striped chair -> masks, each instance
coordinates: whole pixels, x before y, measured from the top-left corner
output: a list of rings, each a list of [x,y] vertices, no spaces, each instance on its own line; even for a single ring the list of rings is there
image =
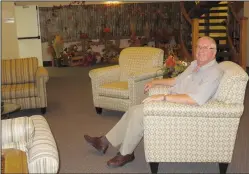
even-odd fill
[[[22,117],[10,119],[2,120],[2,149],[7,149],[12,148],[21,150],[26,152],[27,157],[28,167],[29,173],[57,173],[59,168],[59,158],[57,146],[48,124],[46,120],[43,116],[37,115],[29,117]]]
[[[7,102],[20,104],[22,109],[41,108],[42,114],[46,112],[47,103],[46,84],[49,78],[47,70],[43,67],[38,67],[38,59],[33,57],[29,58],[22,58],[16,59],[2,60],[1,76],[2,76],[1,84],[1,88],[2,92],[1,97],[3,102]]]
[[[134,105],[140,104],[143,99],[147,96],[143,91],[144,85],[149,81],[150,81],[159,74],[158,70],[162,67],[163,63],[163,57],[164,53],[162,49],[157,48],[147,47],[130,47],[122,50],[119,57],[119,65],[116,65],[102,68],[98,68],[90,71],[89,75],[91,79],[92,87],[93,99],[94,105],[98,114],[102,113],[102,108],[120,111],[126,111],[130,107]]]

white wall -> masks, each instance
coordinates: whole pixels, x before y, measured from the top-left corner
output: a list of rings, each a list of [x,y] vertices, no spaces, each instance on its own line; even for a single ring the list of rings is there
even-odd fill
[[[249,67],[249,31],[248,33],[249,29],[249,2],[244,2],[244,16],[248,18],[247,23],[247,67]]]
[[[16,25],[18,38],[25,37],[35,37],[40,36],[40,29],[39,20],[37,12],[38,12],[35,5],[31,5],[24,8],[22,7],[24,6],[15,6]],[[36,57],[38,60],[39,66],[43,66],[42,50],[41,39],[33,38],[35,39],[19,39],[18,42],[19,50],[19,54],[20,58],[31,57]]]
[[[43,42],[42,44],[41,42],[42,48],[42,57],[43,61],[52,61],[52,56],[53,55],[49,54],[48,49],[48,42]]]
[[[16,23],[5,23],[5,18],[15,18],[14,2],[2,2],[2,31],[1,35],[2,39],[2,57],[3,59],[18,58],[19,56],[19,51],[18,44],[16,27]]]

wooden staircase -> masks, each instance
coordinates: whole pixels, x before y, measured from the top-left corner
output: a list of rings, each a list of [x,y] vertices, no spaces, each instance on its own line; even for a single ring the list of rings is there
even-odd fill
[[[242,66],[245,70],[246,64],[246,45],[247,25],[246,27],[247,19],[245,17],[238,19],[232,8],[230,3],[226,1],[200,1],[200,3],[196,4],[185,2],[180,2],[181,10],[185,21],[184,25],[190,24],[192,32],[191,35],[192,40],[191,44],[192,48],[188,47],[191,45],[183,46],[183,50],[184,48],[186,53],[188,49],[191,54],[192,51],[192,57],[194,57],[196,51],[195,46],[199,37],[205,36],[209,36],[213,38],[216,42],[217,46],[217,53],[216,57],[218,62],[227,60],[235,62]],[[181,34],[182,39],[181,41],[186,43],[184,36],[188,30],[185,29],[185,33]],[[190,58],[190,54],[186,55],[188,61]],[[236,32],[236,36],[232,34]]]
[[[231,60],[231,55],[230,48],[228,44],[227,29],[225,23],[226,20],[227,22],[228,12],[228,3],[226,2],[220,2],[216,4],[211,4],[207,3],[207,4],[201,6],[201,10],[203,13],[199,18],[199,35],[202,36],[210,36],[215,39],[217,46],[217,51],[216,58],[218,62],[226,60]]]

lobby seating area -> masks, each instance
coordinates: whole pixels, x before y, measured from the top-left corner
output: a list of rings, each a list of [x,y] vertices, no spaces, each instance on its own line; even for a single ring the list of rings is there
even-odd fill
[[[235,3],[217,1],[213,3],[187,2],[103,2],[78,1],[64,2],[13,2],[3,2],[3,54],[1,58],[1,102],[2,150],[1,161],[2,173],[45,173],[49,174],[70,173],[232,173],[249,173],[249,106],[249,77],[247,72],[248,56],[247,18],[242,17],[238,20],[235,12],[232,7]],[[134,161],[116,168],[108,167],[107,161],[118,154],[122,155],[117,148],[110,145],[106,154],[100,154],[83,139],[86,134],[96,137],[104,136],[115,126],[129,108],[142,103],[149,96],[168,93],[169,88],[156,85],[147,92],[143,89],[146,83],[154,79],[175,78],[191,65],[198,57],[198,51],[207,51],[214,54],[213,59],[224,73],[217,90],[210,100],[204,105],[190,105],[191,101],[197,104],[196,100],[185,92],[180,91],[171,93],[176,101],[167,101],[167,95],[161,95],[159,100],[143,104],[143,121],[140,122],[142,139],[133,152],[135,156]],[[186,90],[204,83],[203,77],[195,76],[202,67],[202,63],[196,64],[195,69],[188,72],[190,75],[185,78],[186,82],[180,86]],[[210,45],[198,45],[198,38],[207,35],[214,39]],[[169,80],[167,85],[173,85],[178,82]],[[186,88],[186,83],[193,82],[191,87]],[[114,131],[114,137],[118,137],[120,132]],[[199,59],[210,59],[206,54]],[[244,3],[238,10],[245,10]],[[132,141],[136,133],[134,129]],[[213,92],[206,87],[204,93],[208,90]],[[135,122],[129,122],[126,126]],[[137,115],[141,113],[131,113]]]

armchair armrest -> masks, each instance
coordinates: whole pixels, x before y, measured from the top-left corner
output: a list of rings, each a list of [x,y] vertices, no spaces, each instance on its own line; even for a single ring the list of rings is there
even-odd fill
[[[43,107],[46,107],[47,105],[47,98],[46,87],[46,83],[47,83],[49,78],[48,73],[48,71],[43,67],[38,67],[36,74],[36,78],[35,85],[37,89],[38,93],[38,95],[40,98],[41,105],[39,106]]]
[[[137,82],[153,78],[160,77],[164,74],[163,73],[157,66],[157,68],[153,68],[146,70],[142,72],[131,74],[128,80],[131,81]]]
[[[49,79],[48,72],[44,67],[38,67],[36,74],[36,83],[39,82],[40,79],[42,79],[44,83],[47,83],[48,79]]]
[[[89,75],[92,81],[93,85],[98,85],[96,86],[102,85],[102,84],[111,82],[118,81],[120,77],[120,69],[119,65],[113,65],[115,66],[111,66],[100,68],[94,69],[89,72]]]
[[[46,120],[43,116],[37,115],[36,115],[31,116],[31,117],[33,121],[35,129],[35,133],[32,144],[28,147],[28,158],[29,158],[28,162],[29,173],[57,173],[59,168],[59,159],[57,146],[49,126]]]
[[[17,118],[2,120],[2,145],[11,144],[16,143],[23,144],[31,142],[34,136],[34,131],[35,131],[32,119],[28,117],[19,117]]]
[[[142,72],[132,74],[128,79],[128,83],[129,93],[130,99],[132,103],[132,105],[141,104],[141,101],[147,97],[147,94],[144,94],[144,85],[148,82],[152,80],[156,77],[159,77],[160,79],[160,75],[162,78],[162,71],[159,71],[159,68],[152,68]]]
[[[244,109],[244,106],[239,104],[225,104],[225,103],[214,100],[212,100],[201,106],[193,105],[189,105],[174,103],[159,101],[161,102],[153,102],[145,103],[144,106],[144,112],[145,116],[153,116],[172,117],[197,117],[218,118],[225,118],[223,117],[230,118],[241,117],[242,114]]]

